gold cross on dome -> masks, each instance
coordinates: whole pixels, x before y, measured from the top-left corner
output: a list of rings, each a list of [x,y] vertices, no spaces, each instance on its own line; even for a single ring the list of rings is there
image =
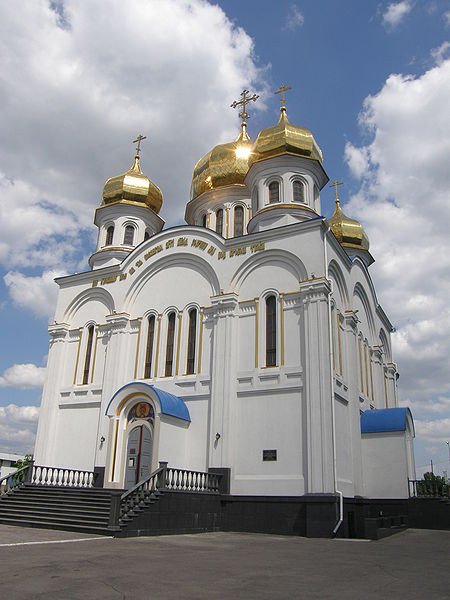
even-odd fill
[[[333,187],[335,190],[335,200],[338,201],[339,199],[338,187],[341,185],[343,185],[344,182],[336,180],[333,180],[329,187]]]
[[[140,157],[139,156],[139,154],[141,150],[140,145],[142,140],[148,139],[145,137],[147,136],[142,136],[140,133],[134,141],[133,139],[133,143],[137,144],[136,149],[136,156]]]
[[[229,107],[236,108],[242,105],[242,112],[239,113],[239,117],[243,119],[243,123],[249,116],[246,111],[247,104],[251,101],[255,101],[260,97],[255,93],[251,96],[249,96],[249,90],[245,89],[240,93],[241,99],[240,101],[234,101]]]
[[[281,87],[276,91],[275,90],[275,94],[281,94],[280,101],[281,105],[284,106],[286,101],[285,95],[285,91],[286,92],[292,89],[293,88],[289,86],[283,85],[279,86]]]

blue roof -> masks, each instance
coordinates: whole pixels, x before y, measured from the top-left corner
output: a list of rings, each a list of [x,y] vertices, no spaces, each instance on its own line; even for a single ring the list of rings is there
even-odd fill
[[[107,414],[110,406],[118,394],[128,387],[141,387],[150,388],[156,395],[160,405],[161,413],[170,416],[189,422],[191,421],[189,411],[185,403],[182,399],[175,395],[155,387],[155,386],[140,381],[138,382],[131,382],[121,387],[112,397],[106,409],[105,414]]]
[[[409,417],[411,419],[412,431],[414,435],[414,428],[412,415],[410,409],[405,407],[399,408],[375,409],[363,411],[360,418],[361,429],[361,433],[372,433],[391,432],[406,431]]]

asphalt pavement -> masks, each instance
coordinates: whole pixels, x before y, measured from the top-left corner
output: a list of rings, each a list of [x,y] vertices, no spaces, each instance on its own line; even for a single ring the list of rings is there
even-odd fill
[[[216,533],[120,539],[74,533],[12,527],[0,525],[0,597],[15,600],[74,600],[233,599],[355,599],[362,600],[419,599],[448,600],[450,596],[450,531],[410,530],[378,541],[311,539],[270,535],[220,532]]]

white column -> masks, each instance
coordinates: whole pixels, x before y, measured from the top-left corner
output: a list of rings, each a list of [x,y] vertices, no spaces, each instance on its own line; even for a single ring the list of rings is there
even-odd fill
[[[332,418],[332,394],[330,354],[331,333],[329,329],[328,299],[331,289],[329,282],[325,278],[300,284],[304,308],[305,346],[305,357],[304,361],[306,416],[305,424],[307,464],[305,487],[305,493],[334,493],[334,468]]]
[[[35,465],[50,466],[57,466],[57,458],[54,453],[59,406],[60,390],[63,386],[64,380],[69,329],[69,324],[62,323],[49,326],[50,341],[45,383],[43,391],[34,455]]]
[[[218,296],[212,298],[212,307],[206,311],[207,319],[214,320],[212,361],[211,370],[211,401],[209,436],[209,466],[218,467],[231,467],[232,461],[231,430],[230,425],[231,413],[231,403],[236,395],[236,343],[238,316],[237,312],[238,306],[238,294],[231,293]],[[216,439],[216,434],[220,434],[220,438]]]
[[[372,369],[374,396],[373,400],[375,408],[379,409],[386,408],[385,390],[384,383],[384,374],[382,348],[379,346],[373,346],[371,349],[370,357]]]
[[[354,495],[362,495],[363,491],[362,457],[361,446],[360,410],[359,393],[359,372],[357,340],[357,333],[358,319],[356,314],[352,311],[345,311],[344,318],[344,336],[345,351],[347,358],[347,376],[349,408],[352,451],[352,465],[354,489]]]
[[[386,381],[387,391],[387,403],[389,408],[396,407],[397,405],[397,365],[392,362],[385,364]]]

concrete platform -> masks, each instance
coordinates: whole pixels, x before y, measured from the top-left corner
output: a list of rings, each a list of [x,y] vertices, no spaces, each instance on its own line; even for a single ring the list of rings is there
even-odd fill
[[[441,600],[450,598],[450,577],[448,567],[450,551],[450,531],[410,530],[376,542],[367,541],[312,539],[255,534],[217,533],[140,538],[117,539],[44,530],[34,530],[0,526],[0,580],[2,597],[15,599],[77,600],[204,599],[321,599],[396,600],[400,598]]]

